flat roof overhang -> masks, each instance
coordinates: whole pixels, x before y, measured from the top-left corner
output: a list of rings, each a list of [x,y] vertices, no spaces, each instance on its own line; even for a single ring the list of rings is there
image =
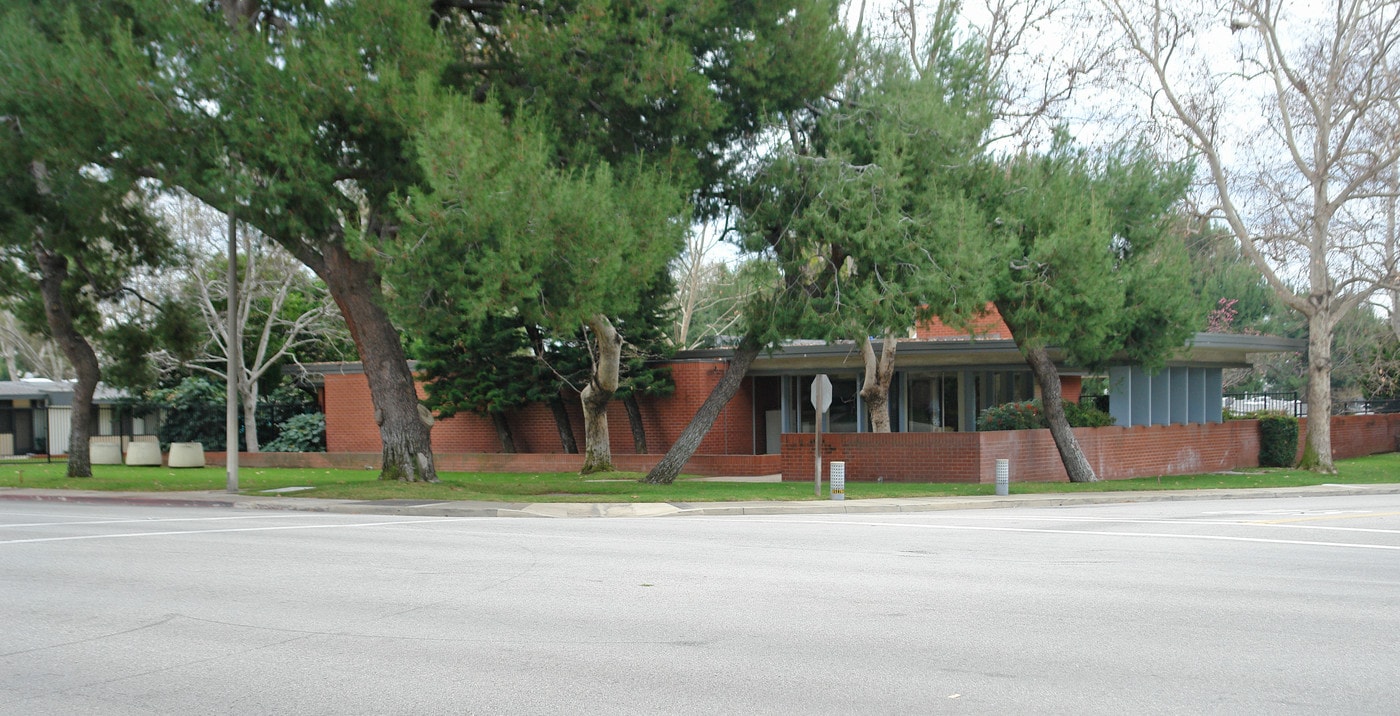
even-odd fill
[[[992,370],[1025,368],[1025,361],[1012,339],[954,339],[925,341],[901,340],[896,357],[896,365],[899,370],[974,368]],[[1168,358],[1165,365],[1177,367],[1247,368],[1251,366],[1250,357],[1256,354],[1300,352],[1306,349],[1306,340],[1270,336],[1211,333],[1196,333],[1190,344]],[[751,367],[749,374],[758,376],[826,372],[838,373],[864,370],[859,345],[853,342],[824,343],[812,342],[785,345],[761,354]],[[363,374],[363,365],[358,362],[312,363],[282,368],[283,372],[320,384],[326,375]],[[719,348],[682,351],[669,360],[675,362],[717,362],[733,358],[733,348]],[[1052,346],[1048,350],[1063,374],[1072,375],[1086,373],[1083,369],[1064,364],[1062,351]],[[1125,356],[1118,364],[1129,364]],[[410,360],[411,369],[417,363]]]
[[[971,368],[990,370],[1025,367],[1025,360],[1012,339],[959,339],[930,341],[901,340],[896,356],[896,367],[901,370]],[[1251,366],[1250,356],[1257,354],[1299,352],[1306,348],[1306,341],[1268,336],[1198,333],[1191,342],[1166,361],[1167,366],[1180,367],[1247,368]],[[752,376],[821,372],[844,372],[864,370],[859,345],[853,342],[787,345],[758,356],[749,372]],[[677,354],[675,360],[724,360],[733,356],[733,349],[686,350]],[[1048,351],[1064,375],[1083,374],[1085,370],[1064,364],[1063,352],[1052,346]],[[1129,364],[1125,356],[1118,364]]]

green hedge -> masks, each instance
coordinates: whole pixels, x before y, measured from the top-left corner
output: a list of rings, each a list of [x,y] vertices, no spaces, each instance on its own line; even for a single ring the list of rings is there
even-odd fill
[[[1297,452],[1299,429],[1299,420],[1291,415],[1279,413],[1260,413],[1258,417],[1260,433],[1260,443],[1259,462],[1261,466],[1282,467],[1290,467],[1294,465]]]

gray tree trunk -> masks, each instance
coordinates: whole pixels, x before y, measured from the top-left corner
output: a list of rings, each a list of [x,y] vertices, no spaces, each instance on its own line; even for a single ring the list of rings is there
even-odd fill
[[[383,446],[381,479],[437,482],[430,437],[431,414],[421,408],[414,380],[396,330],[382,304],[380,277],[370,262],[354,258],[341,242],[331,240],[311,246],[296,244],[283,244],[322,278],[345,319],[361,360],[374,407],[374,420],[379,427]]]
[[[646,476],[645,481],[652,484],[671,484],[680,473],[685,464],[693,455],[727,403],[737,392],[749,368],[762,349],[761,345],[750,336],[745,336],[736,350],[733,359],[718,383],[700,407],[690,422],[662,459]]]
[[[1042,347],[1024,349],[1028,364],[1041,388],[1042,404],[1048,426],[1064,466],[1071,482],[1097,482],[1099,479],[1086,459],[1065,415],[1059,375],[1046,349]]]
[[[240,391],[242,395],[244,421],[245,451],[251,453],[257,453],[260,449],[256,419],[256,409],[258,393],[257,381],[246,381],[246,387],[240,380]]]
[[[1327,312],[1320,310],[1309,316],[1307,410],[1307,430],[1300,468],[1326,474],[1335,474],[1330,435],[1330,420],[1332,408],[1331,373],[1332,369],[1331,340],[1333,333],[1333,319]]]
[[[500,442],[503,453],[510,454],[515,454],[517,450],[509,424],[507,419],[507,415],[503,412],[491,412],[490,415],[498,438]]]
[[[581,475],[613,470],[607,415],[607,407],[618,387],[622,339],[605,315],[598,314],[589,318],[588,325],[593,332],[597,345],[597,353],[594,359],[593,373],[581,394],[585,431],[585,457]]]
[[[578,449],[571,422],[563,399],[556,394],[548,403],[551,410],[560,439],[562,450],[567,454],[578,454]]]
[[[63,284],[68,277],[68,263],[66,258],[47,250],[36,241],[33,250],[41,273],[39,287],[49,331],[75,370],[77,379],[75,384],[70,424],[70,441],[66,475],[70,477],[92,477],[89,446],[93,421],[93,399],[96,386],[100,379],[100,367],[94,351],[89,342],[76,330],[72,313],[63,295]]]
[[[891,433],[891,424],[889,410],[889,390],[894,370],[895,356],[899,339],[891,331],[887,331],[883,337],[881,354],[877,357],[868,337],[859,338],[865,371],[861,396],[867,406],[867,411],[870,416],[872,433]]]
[[[4,360],[8,378],[10,380],[19,380],[20,378],[18,370],[17,351],[6,348],[4,355]]]
[[[639,404],[635,393],[628,393],[623,401],[629,420],[629,424],[634,444],[634,450],[636,454],[648,454],[648,449],[645,431]]]

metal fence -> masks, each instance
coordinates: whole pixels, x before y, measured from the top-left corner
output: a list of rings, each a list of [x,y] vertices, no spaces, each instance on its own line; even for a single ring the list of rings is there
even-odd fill
[[[1223,394],[1222,408],[1236,415],[1265,411],[1281,412],[1298,417],[1306,416],[1306,404],[1300,400],[1297,391],[1288,392],[1228,393]]]
[[[1081,405],[1088,404],[1105,413],[1110,413],[1110,395],[1081,395],[1079,401]]]
[[[1334,407],[1334,414],[1343,415],[1364,415],[1400,413],[1400,399],[1363,398],[1361,399],[1337,401]]]
[[[43,407],[22,407],[0,406],[0,458],[34,456],[66,455],[69,449],[72,409],[67,406]],[[100,405],[95,407],[90,432],[91,440],[99,442],[117,442],[124,446],[134,440],[155,439],[156,416],[136,413],[123,406]]]

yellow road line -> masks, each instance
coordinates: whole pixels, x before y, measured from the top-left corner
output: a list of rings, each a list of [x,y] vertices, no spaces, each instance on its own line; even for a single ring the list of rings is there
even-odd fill
[[[1263,521],[1251,521],[1255,524],[1282,524],[1315,521],[1320,521],[1346,519],[1374,517],[1397,516],[1400,512],[1388,512],[1386,513],[1371,513],[1349,514],[1329,515],[1310,517],[1303,517],[1277,520]]]

